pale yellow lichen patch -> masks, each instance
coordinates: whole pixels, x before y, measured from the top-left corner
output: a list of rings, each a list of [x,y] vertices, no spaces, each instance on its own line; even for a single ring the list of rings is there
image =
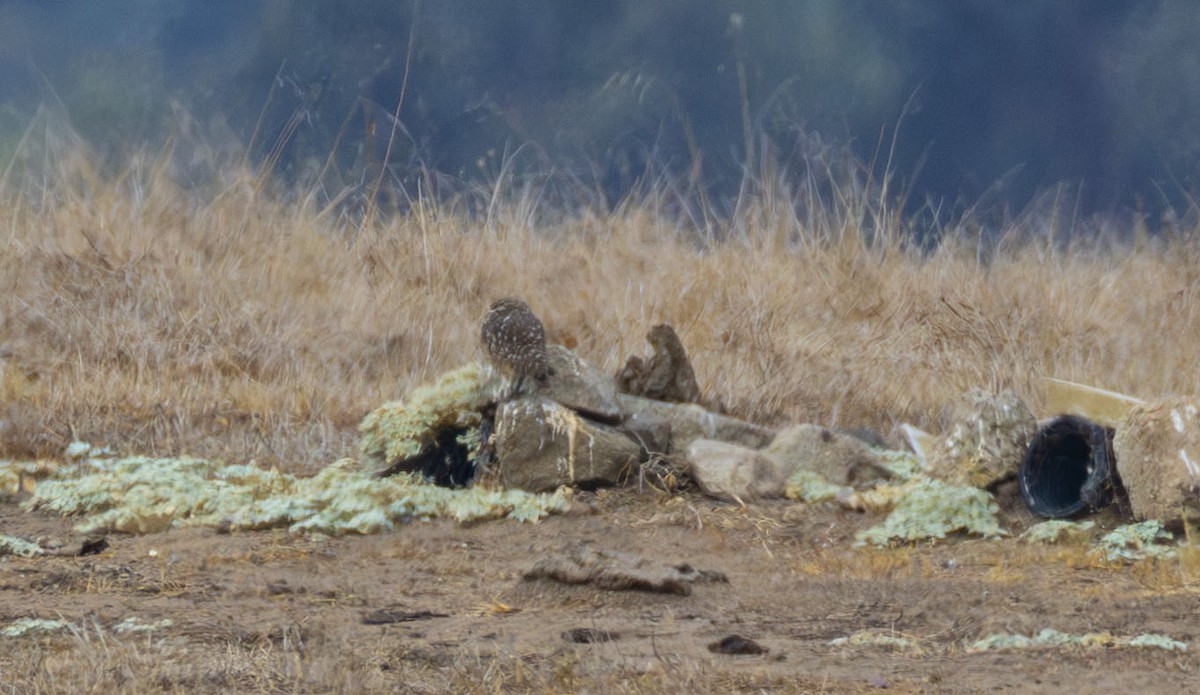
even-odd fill
[[[35,495],[25,503],[26,509],[39,509],[86,517],[77,527],[80,531],[115,530],[136,533],[158,532],[176,526],[216,526],[251,529],[286,527],[296,533],[363,534],[387,530],[414,518],[451,518],[461,522],[500,517],[530,522],[570,507],[570,491],[536,495],[516,490],[448,489],[423,482],[417,476],[401,475],[376,480],[349,458],[333,463],[315,476],[302,478],[250,465],[226,465],[196,458],[86,458],[39,485]]]
[[[482,419],[480,412],[495,396],[489,370],[478,363],[470,363],[444,374],[432,384],[414,389],[407,399],[386,403],[367,415],[358,428],[361,433],[360,450],[373,470],[379,470],[417,455],[441,430],[452,427],[477,431],[472,441],[478,442],[477,429]]]
[[[952,533],[963,533],[990,538],[1006,535],[997,518],[1000,509],[990,494],[981,489],[962,485],[952,485],[936,479],[917,478],[897,486],[887,485],[864,493],[860,496],[867,509],[891,507],[891,512],[881,525],[856,533],[857,542],[884,546],[894,541],[911,542],[928,539],[941,539]]]
[[[1094,521],[1049,520],[1033,525],[1020,535],[1020,539],[1030,544],[1052,544],[1082,542],[1086,540],[1095,525]]]

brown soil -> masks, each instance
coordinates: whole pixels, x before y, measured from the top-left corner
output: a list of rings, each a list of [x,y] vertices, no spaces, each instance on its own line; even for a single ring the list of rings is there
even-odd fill
[[[696,497],[667,498],[627,490],[581,495],[576,512],[534,524],[418,522],[378,536],[310,540],[277,532],[224,533],[213,529],[186,529],[150,536],[110,536],[108,550],[86,557],[0,558],[0,626],[23,617],[67,620],[73,630],[40,638],[0,639],[0,691],[363,692],[606,692],[837,691],[1181,692],[1200,683],[1196,583],[1186,559],[1111,566],[1081,547],[1033,547],[1020,542],[960,540],[900,549],[852,548],[853,532],[877,521],[866,516],[777,502],[738,508]],[[522,579],[522,573],[539,559],[577,542],[726,574],[729,583],[697,583],[689,596],[605,590]],[[996,632],[1035,634],[1045,627],[1067,632],[1158,633],[1190,643],[1190,650],[1071,648],[971,653],[965,645]],[[0,528],[6,534],[39,539],[71,539],[70,520],[24,512],[7,500],[0,503]],[[918,649],[831,645],[829,641],[864,631],[911,639]],[[725,655],[708,647],[735,633],[768,649],[762,655]],[[169,617],[173,625],[150,633],[115,634],[111,627],[132,615],[149,624]]]

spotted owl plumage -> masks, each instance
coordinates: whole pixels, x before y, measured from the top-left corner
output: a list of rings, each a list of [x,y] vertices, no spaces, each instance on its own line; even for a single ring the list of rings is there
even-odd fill
[[[482,324],[481,336],[483,345],[489,359],[493,365],[516,380],[517,388],[529,377],[542,384],[552,373],[548,361],[544,326],[526,303],[520,299],[504,298],[493,302]]]

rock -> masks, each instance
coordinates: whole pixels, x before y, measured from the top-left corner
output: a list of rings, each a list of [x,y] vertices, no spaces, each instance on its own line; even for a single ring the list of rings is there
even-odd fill
[[[626,418],[655,416],[670,423],[671,430],[670,445],[667,453],[686,452],[693,441],[700,438],[718,440],[756,449],[769,444],[775,435],[774,430],[751,423],[715,413],[694,404],[669,403],[625,394],[617,394],[617,400]]]
[[[547,491],[566,485],[589,488],[617,484],[634,470],[640,456],[640,447],[619,430],[587,419],[563,405],[545,398],[535,396],[504,402],[497,410],[494,435],[496,461],[494,474],[503,486],[531,491]]]
[[[696,569],[688,564],[668,565],[633,554],[602,550],[594,550],[580,543],[542,560],[523,574],[525,581],[547,579],[569,584],[589,584],[601,589],[615,591],[632,590],[683,595],[690,595],[693,584],[700,582],[728,583],[728,579],[723,573]]]
[[[725,442],[697,438],[688,446],[687,459],[691,466],[691,474],[705,494],[720,499],[742,502],[758,498],[783,496],[787,477],[776,460],[756,450]]]
[[[950,429],[935,439],[926,455],[930,474],[952,484],[984,488],[1016,474],[1027,449],[1038,430],[1037,421],[1026,404],[1010,391],[992,394],[973,388],[952,404]]]
[[[614,379],[564,346],[547,345],[548,362],[554,372],[540,390],[540,394],[590,418],[609,424],[619,423],[623,417],[622,409],[617,400],[617,388]]]
[[[1164,401],[1135,405],[1129,411],[1123,423],[1117,428],[1113,443],[1117,469],[1130,503],[1134,516],[1140,519],[1156,519],[1165,523],[1179,521],[1181,516],[1194,521],[1200,517],[1200,400],[1178,398]]]
[[[625,419],[619,429],[639,445],[642,450],[642,461],[647,460],[654,455],[666,455],[670,448],[671,438],[671,423],[665,418],[649,413],[637,413]]]
[[[692,403],[699,402],[701,396],[692,365],[678,336],[670,324],[655,325],[648,334],[647,339],[654,353],[647,359],[632,355],[617,376],[618,389],[624,393],[662,401]]]
[[[891,478],[889,472],[881,466],[869,446],[858,438],[811,424],[800,424],[781,429],[769,446],[763,449],[763,453],[776,460],[784,478],[790,478],[798,469],[813,471],[832,484],[862,486],[868,483]]]
[[[584,628],[574,628],[561,633],[561,638],[570,643],[581,644],[590,644],[607,642],[616,640],[620,638],[620,633],[618,632],[594,628],[582,627]]]
[[[707,649],[714,653],[732,655],[753,655],[766,654],[769,650],[753,640],[737,634],[731,634],[718,641],[707,645]]]

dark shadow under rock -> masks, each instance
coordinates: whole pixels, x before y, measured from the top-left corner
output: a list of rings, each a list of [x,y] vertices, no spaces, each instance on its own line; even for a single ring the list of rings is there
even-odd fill
[[[460,437],[468,431],[464,428],[447,428],[438,432],[434,440],[426,445],[418,455],[395,463],[375,474],[376,477],[386,477],[402,472],[418,473],[435,484],[445,487],[463,487],[474,479],[476,472],[475,462],[470,458],[470,449],[459,441]]]

